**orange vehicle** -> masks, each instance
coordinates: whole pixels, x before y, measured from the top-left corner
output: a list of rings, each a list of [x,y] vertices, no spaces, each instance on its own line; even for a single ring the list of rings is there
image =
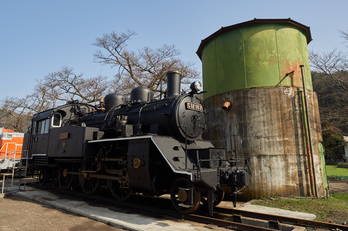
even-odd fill
[[[24,133],[17,133],[12,130],[1,128],[0,129],[0,171],[3,170],[10,168],[17,164],[20,161],[21,157],[22,147],[23,143]]]

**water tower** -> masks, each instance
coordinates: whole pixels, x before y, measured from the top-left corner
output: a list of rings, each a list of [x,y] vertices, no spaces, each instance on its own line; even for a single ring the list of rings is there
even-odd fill
[[[226,148],[229,156],[234,157],[247,158],[253,171],[251,184],[242,196],[246,199],[277,195],[282,196],[325,196],[327,186],[323,148],[321,143],[322,139],[317,95],[313,90],[308,55],[307,45],[311,40],[310,28],[290,19],[256,19],[227,27],[223,27],[202,41],[197,52],[202,62],[203,74],[204,99],[204,103],[207,108],[207,127],[204,138],[212,141],[216,147]]]

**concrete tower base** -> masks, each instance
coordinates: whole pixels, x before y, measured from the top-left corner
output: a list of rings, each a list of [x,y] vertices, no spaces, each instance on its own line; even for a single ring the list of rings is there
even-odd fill
[[[304,118],[306,108],[302,104],[303,98],[302,88],[294,87],[264,87],[238,90],[216,95],[204,100],[204,104],[208,109],[206,117],[207,129],[203,136],[204,139],[211,140],[216,147],[226,148],[230,157],[247,158],[253,171],[251,178],[251,183],[240,197],[246,200],[276,195],[283,196],[325,196],[321,163],[325,157],[319,153],[322,139],[317,97],[315,92],[307,90],[308,115],[309,119],[313,160],[311,160],[306,140],[309,135],[304,131],[308,128]],[[228,109],[221,108],[226,101],[232,103]]]

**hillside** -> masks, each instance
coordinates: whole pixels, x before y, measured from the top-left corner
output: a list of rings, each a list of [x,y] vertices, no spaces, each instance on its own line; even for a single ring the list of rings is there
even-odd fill
[[[337,84],[329,77],[317,72],[312,72],[313,86],[314,90],[318,96],[319,108],[321,120],[323,137],[323,142],[326,152],[326,158],[330,160],[336,160],[341,159],[344,152],[343,147],[344,142],[343,139],[343,135],[348,135],[348,92],[343,89],[342,87]],[[340,75],[348,75],[348,73],[340,72]]]

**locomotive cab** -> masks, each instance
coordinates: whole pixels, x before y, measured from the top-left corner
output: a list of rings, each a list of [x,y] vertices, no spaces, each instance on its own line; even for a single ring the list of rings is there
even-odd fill
[[[27,147],[23,147],[28,150],[29,157],[36,159],[41,159],[47,157],[49,132],[50,128],[61,125],[61,116],[58,114],[52,117],[51,115],[53,111],[49,110],[35,115],[32,119],[32,125],[31,132],[25,134],[25,139],[29,139],[31,144],[30,149]]]
[[[51,147],[56,145],[59,141],[59,140],[63,140],[63,136],[59,137],[54,140],[54,133],[56,133],[65,127],[67,130],[66,123],[75,117],[76,115],[72,109],[76,107],[76,102],[72,103],[67,103],[67,104],[54,109],[48,110],[37,114],[33,116],[31,129],[24,136],[23,150],[26,150],[28,153],[28,157],[32,160],[31,163],[34,169],[44,169],[49,165],[55,163],[54,157],[57,150]],[[39,180],[44,180],[46,177],[43,170]]]

